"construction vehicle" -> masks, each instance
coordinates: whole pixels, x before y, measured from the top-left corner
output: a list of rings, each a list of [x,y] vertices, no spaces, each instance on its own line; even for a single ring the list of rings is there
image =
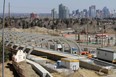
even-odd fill
[[[92,58],[93,56],[88,49],[89,48],[84,48],[84,50],[79,54],[87,56],[87,58]]]

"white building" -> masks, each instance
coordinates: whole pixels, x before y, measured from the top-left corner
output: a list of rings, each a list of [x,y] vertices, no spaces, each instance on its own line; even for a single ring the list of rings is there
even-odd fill
[[[69,69],[74,70],[78,70],[79,68],[79,60],[75,59],[67,58],[62,58],[61,61],[61,65]]]
[[[97,51],[97,58],[102,59],[107,61],[116,62],[116,50],[113,48],[98,48]]]
[[[19,62],[25,61],[26,59],[26,52],[25,54],[22,50],[18,50],[16,54],[13,55],[12,59],[13,61],[18,63]]]

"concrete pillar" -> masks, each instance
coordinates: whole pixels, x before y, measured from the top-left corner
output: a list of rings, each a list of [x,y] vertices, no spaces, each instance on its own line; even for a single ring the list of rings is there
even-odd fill
[[[11,47],[13,49],[14,44],[12,44]]]
[[[20,46],[20,45],[16,47],[16,50],[18,50]]]
[[[6,45],[7,47],[10,43],[10,40]]]
[[[25,46],[23,49],[23,52],[26,48]]]
[[[71,53],[72,55],[73,53],[72,48],[70,49]]]
[[[47,46],[48,44],[48,49],[50,49],[50,45],[48,41]]]
[[[41,42],[41,49],[43,47]]]
[[[41,47],[40,43],[39,45],[38,43],[41,41],[37,41],[37,46],[37,47]]]
[[[29,56],[34,49],[34,47],[31,49],[30,50],[27,55],[27,58]]]
[[[35,45],[37,48],[37,42],[35,40]]]
[[[55,50],[57,50],[57,44],[58,43],[54,42],[55,46],[54,44]]]
[[[64,44],[62,44],[62,52],[64,52]]]

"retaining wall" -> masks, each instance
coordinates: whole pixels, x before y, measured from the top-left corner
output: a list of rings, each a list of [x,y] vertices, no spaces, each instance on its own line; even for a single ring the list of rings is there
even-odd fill
[[[107,74],[110,74],[111,72],[111,70],[101,67],[97,65],[88,63],[83,61],[80,61],[80,66],[84,68],[91,69],[91,70],[100,71],[100,69],[102,73],[103,72]]]

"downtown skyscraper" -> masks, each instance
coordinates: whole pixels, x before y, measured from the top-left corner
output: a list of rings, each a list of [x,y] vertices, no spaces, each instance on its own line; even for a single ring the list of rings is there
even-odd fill
[[[102,11],[103,13],[103,18],[107,18],[110,17],[110,12],[108,8],[106,7],[104,7]]]
[[[57,17],[57,11],[54,9],[51,10],[51,15],[53,19],[56,19]]]
[[[69,11],[68,7],[67,7],[62,4],[60,4],[59,7],[59,19],[65,19],[69,18]]]
[[[68,7],[67,7],[62,4],[60,4],[59,7],[59,19],[63,19],[74,18],[93,18],[91,19],[97,18],[101,18],[99,19],[106,18],[115,17],[113,13],[111,16],[111,13],[107,7],[105,7],[102,9],[97,9],[95,5],[92,5],[88,8],[90,9],[83,9],[81,12],[79,9],[75,10],[73,10],[71,14],[69,14],[69,10]],[[115,13],[115,15],[116,15],[116,14]]]
[[[91,18],[95,18],[96,16],[96,7],[97,6],[93,5],[89,7],[89,17]]]

